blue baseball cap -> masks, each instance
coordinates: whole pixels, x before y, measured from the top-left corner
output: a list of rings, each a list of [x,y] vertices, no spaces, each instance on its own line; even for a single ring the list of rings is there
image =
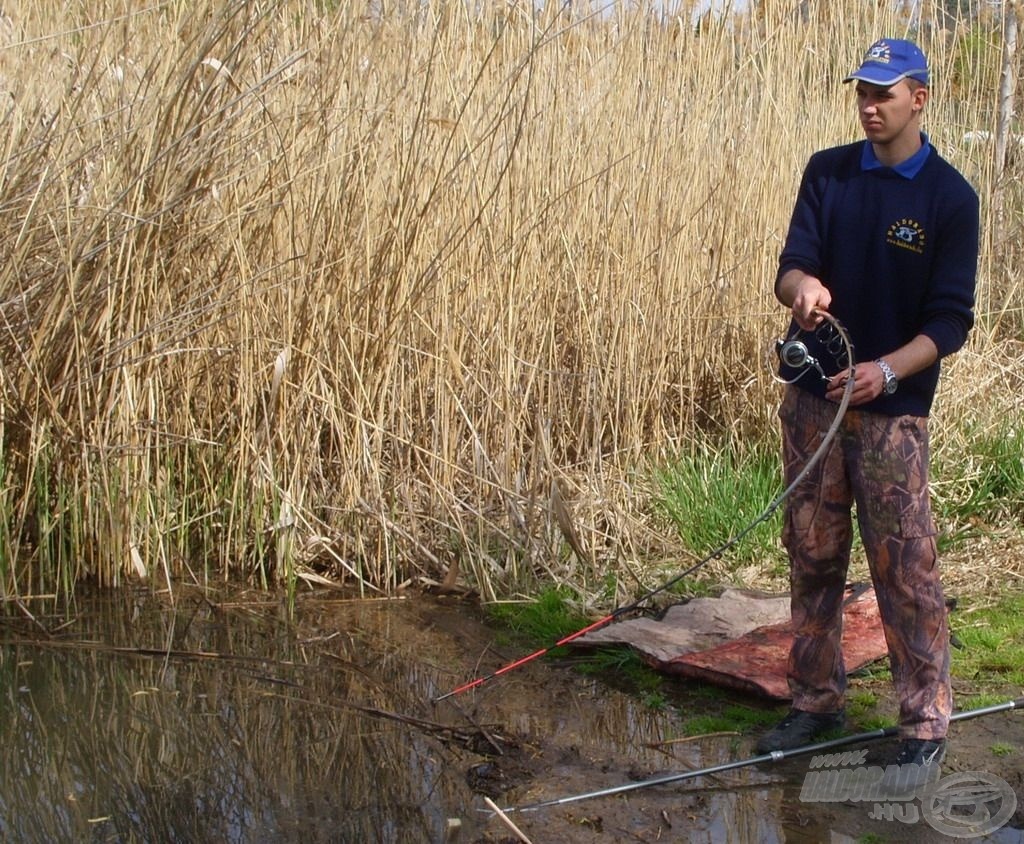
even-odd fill
[[[911,41],[897,39],[881,39],[870,46],[863,57],[861,66],[843,80],[844,83],[857,80],[880,86],[891,86],[906,78],[914,79],[927,86],[929,78],[927,60],[920,48]]]

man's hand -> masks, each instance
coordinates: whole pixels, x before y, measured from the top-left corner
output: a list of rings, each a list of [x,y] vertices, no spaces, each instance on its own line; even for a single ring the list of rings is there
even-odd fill
[[[831,294],[819,279],[800,270],[793,269],[785,273],[777,285],[777,296],[782,303],[790,307],[794,318],[802,330],[809,331],[817,327],[823,320],[823,312],[827,312],[831,302]]]
[[[898,379],[902,380],[932,365],[939,357],[938,350],[931,338],[921,333],[901,347],[883,356]],[[885,376],[878,364],[872,361],[857,363],[855,370],[855,383],[850,403],[852,407],[875,399],[884,392]],[[838,373],[830,379],[826,391],[826,398],[837,402],[841,400],[849,373],[848,369]]]
[[[884,376],[878,365],[872,362],[866,362],[855,365],[854,374],[854,384],[850,400],[850,406],[857,406],[873,400],[882,394],[884,386]],[[850,369],[845,369],[830,378],[826,390],[826,399],[835,402],[840,402],[845,392],[847,382],[850,376]]]

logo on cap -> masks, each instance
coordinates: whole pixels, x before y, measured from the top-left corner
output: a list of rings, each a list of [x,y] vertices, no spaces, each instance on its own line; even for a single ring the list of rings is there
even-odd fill
[[[883,64],[889,64],[891,60],[891,49],[888,43],[881,41],[870,46],[863,56],[863,61],[866,62],[870,61]]]
[[[847,82],[857,79],[869,83],[888,86],[906,78],[914,79],[924,84],[928,84],[928,69],[926,57],[917,45],[910,41],[886,38],[878,40],[867,49],[863,56],[861,66],[842,81]]]

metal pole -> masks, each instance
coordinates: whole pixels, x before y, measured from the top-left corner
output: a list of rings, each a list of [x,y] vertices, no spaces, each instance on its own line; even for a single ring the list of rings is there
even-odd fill
[[[787,750],[777,751],[742,760],[722,764],[698,770],[671,774],[581,794],[548,800],[520,807],[505,808],[504,813],[517,812],[522,813],[599,797],[609,796],[723,772],[766,762],[776,762],[789,758],[833,749],[855,743],[872,741],[897,735],[899,727],[891,726],[822,742],[802,746]],[[1024,708],[1024,697],[994,705],[956,713],[951,716],[950,722],[966,720],[1000,712]]]

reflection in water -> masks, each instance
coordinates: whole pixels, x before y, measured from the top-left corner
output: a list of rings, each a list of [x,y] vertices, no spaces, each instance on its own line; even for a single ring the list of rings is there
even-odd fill
[[[175,609],[145,593],[83,598],[68,619],[39,619],[53,634],[39,642],[39,628],[8,619],[2,626],[0,720],[5,749],[0,776],[0,839],[12,841],[222,841],[443,842],[449,818],[462,818],[461,842],[503,839],[505,831],[481,816],[482,799],[470,790],[466,772],[482,757],[463,740],[474,732],[436,729],[453,723],[484,735],[522,737],[523,756],[548,759],[510,795],[519,803],[621,784],[631,767],[644,775],[723,763],[736,751],[726,743],[682,745],[671,753],[645,747],[672,734],[670,713],[652,711],[596,681],[540,663],[449,706],[431,707],[430,700],[475,670],[478,660],[500,661],[488,651],[491,635],[462,608],[453,610],[429,601],[301,601],[294,621],[286,622],[278,604],[269,601],[215,605],[202,596],[177,597]],[[678,824],[663,840],[782,841],[774,824],[779,796],[763,773],[744,771],[730,777],[727,789],[661,790],[640,801],[615,803],[618,832],[644,837],[664,805]],[[534,830],[536,841],[569,840],[537,834],[549,820],[537,814],[520,816],[524,831]]]
[[[0,714],[5,750],[0,771],[0,838],[13,841],[251,841],[264,840],[441,841],[448,811],[464,814],[472,796],[465,785],[444,774],[445,745],[421,733],[344,706],[349,701],[399,712],[416,694],[409,677],[397,678],[394,655],[366,651],[358,630],[315,645],[301,643],[270,613],[222,613],[203,601],[172,614],[161,604],[112,598],[96,602],[54,641],[43,644],[9,644],[0,651],[0,669],[4,682]],[[173,656],[140,656],[108,647],[171,649]],[[203,657],[198,653],[240,655],[242,659]],[[70,641],[101,643],[106,647],[72,646]]]

